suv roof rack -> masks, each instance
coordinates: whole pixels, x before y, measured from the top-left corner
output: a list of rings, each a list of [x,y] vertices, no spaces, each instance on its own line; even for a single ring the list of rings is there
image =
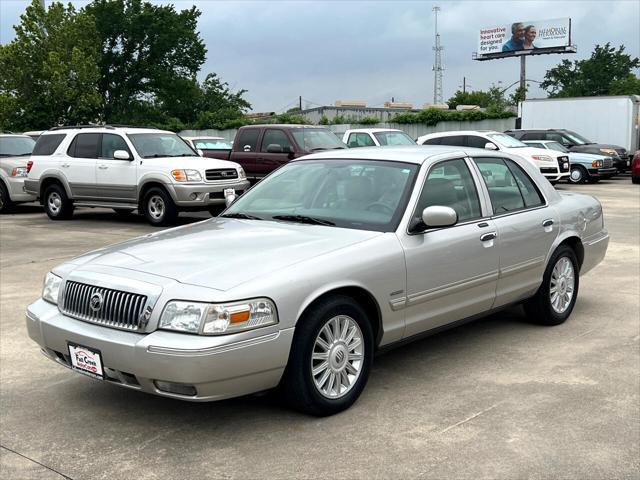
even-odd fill
[[[77,129],[100,128],[112,129],[119,128],[135,128],[154,129],[158,128],[153,126],[139,125],[113,124],[103,124],[105,125],[97,124],[87,124],[85,125],[77,125],[59,126],[50,128],[49,131],[53,131],[69,129]]]

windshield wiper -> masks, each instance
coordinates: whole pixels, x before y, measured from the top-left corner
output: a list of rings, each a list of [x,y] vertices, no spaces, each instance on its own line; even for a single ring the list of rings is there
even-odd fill
[[[335,223],[330,221],[308,216],[302,215],[276,215],[271,218],[277,220],[290,221],[299,223],[330,226],[335,226]]]
[[[262,218],[248,214],[239,212],[237,213],[231,213],[220,215],[220,217],[229,218],[241,219],[258,220],[263,220]]]

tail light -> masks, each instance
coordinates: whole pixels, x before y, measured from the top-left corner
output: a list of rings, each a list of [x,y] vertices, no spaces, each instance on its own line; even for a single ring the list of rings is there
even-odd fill
[[[31,160],[30,159],[27,163],[27,173],[29,173],[32,168],[33,164],[33,161]]]

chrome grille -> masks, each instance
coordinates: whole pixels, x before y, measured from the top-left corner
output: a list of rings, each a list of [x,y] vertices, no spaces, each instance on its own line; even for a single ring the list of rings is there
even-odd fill
[[[141,321],[147,301],[147,297],[143,295],[90,285],[67,280],[60,308],[64,314],[83,321],[104,325],[109,327],[133,331],[142,330],[144,326]],[[92,308],[91,300],[97,293],[102,299],[100,308]]]
[[[225,180],[234,179],[238,178],[238,173],[236,169],[210,169],[205,171],[206,180],[212,181],[215,180]]]
[[[603,167],[606,168],[611,168],[613,165],[613,161],[611,157],[605,157],[603,161]]]

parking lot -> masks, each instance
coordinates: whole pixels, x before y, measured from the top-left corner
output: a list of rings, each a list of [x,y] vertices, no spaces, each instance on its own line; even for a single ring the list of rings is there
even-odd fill
[[[555,328],[528,324],[518,307],[399,348],[377,358],[365,393],[351,409],[332,417],[319,419],[292,412],[281,405],[273,393],[206,404],[193,404],[139,393],[79,376],[45,358],[27,335],[24,318],[25,307],[40,295],[43,275],[57,263],[81,253],[155,230],[141,217],[120,218],[108,209],[79,209],[71,222],[51,222],[38,206],[23,206],[14,214],[0,217],[0,417],[1,469],[3,478],[138,478],[502,478],[637,478],[640,470],[640,189],[626,176],[592,185],[558,185],[557,189],[592,194],[601,200],[612,241],[603,264],[581,279],[578,301],[569,321]],[[208,213],[184,214],[179,219],[184,224],[210,217]]]

